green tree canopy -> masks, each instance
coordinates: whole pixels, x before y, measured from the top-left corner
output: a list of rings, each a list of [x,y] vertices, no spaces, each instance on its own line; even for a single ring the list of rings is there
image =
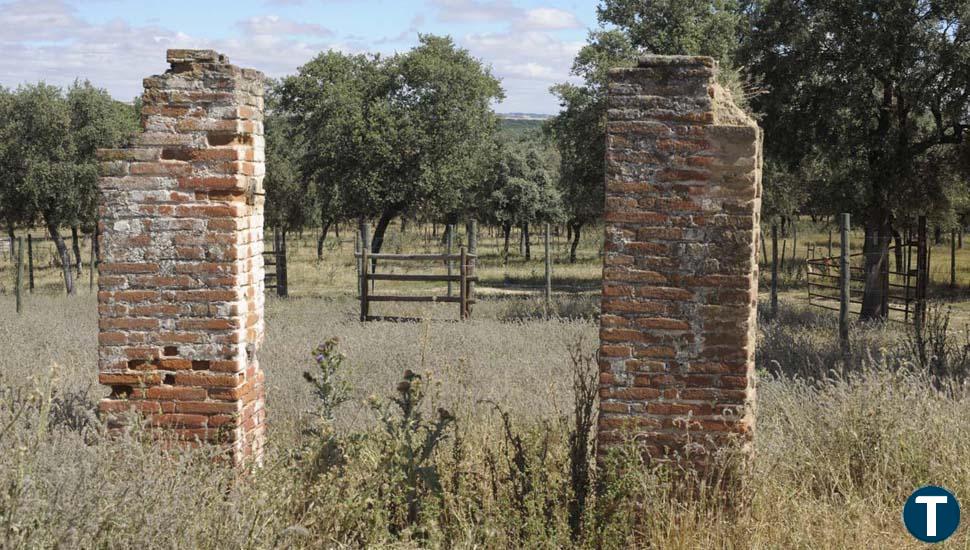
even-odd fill
[[[606,24],[612,24],[624,31],[634,46],[642,48],[648,53],[671,55],[700,55],[711,56],[726,66],[732,66],[743,28],[744,19],[739,4],[736,0],[602,0],[597,10],[599,22]]]
[[[559,98],[562,109],[558,115],[546,123],[545,130],[555,143],[561,158],[558,183],[563,199],[566,217],[573,233],[570,260],[575,262],[582,227],[601,217],[604,203],[605,157],[607,94],[607,73],[611,67],[632,65],[637,52],[625,33],[617,30],[591,32],[588,45],[582,48],[573,63],[572,74],[583,78],[585,84],[579,85],[565,83],[554,86],[551,91]]]
[[[14,224],[29,224],[42,221],[56,246],[64,269],[65,287],[69,293],[73,293],[73,281],[70,268],[71,261],[59,232],[62,227],[76,228],[80,223],[93,229],[96,218],[97,192],[97,164],[95,153],[98,148],[118,146],[130,137],[135,128],[134,118],[130,107],[116,102],[103,90],[95,88],[88,82],[77,82],[65,93],[59,88],[42,83],[22,86],[12,93],[3,92],[0,96],[0,167],[4,175],[0,176],[0,209],[11,232]]]
[[[966,24],[970,11],[970,0],[878,0],[866,2],[767,0],[756,5],[742,58],[769,92],[754,99],[754,108],[762,113],[767,155],[801,171],[807,162],[824,165],[827,190],[831,206],[860,215],[866,228],[866,287],[862,317],[876,317],[881,314],[882,288],[879,272],[887,255],[894,224],[902,217],[928,211],[948,202],[953,180],[941,169],[941,151],[963,141],[970,105],[970,29]]]
[[[379,252],[385,231],[392,218],[419,209],[448,213],[458,209],[465,190],[481,177],[483,157],[477,153],[494,131],[497,123],[490,104],[503,96],[499,83],[485,66],[446,37],[422,35],[418,46],[409,52],[386,58],[325,52],[299,69],[298,74],[284,80],[280,90],[282,108],[290,113],[307,146],[301,165],[305,175],[312,179],[324,201],[339,195],[342,216],[357,218],[378,217],[372,249]]]
[[[313,222],[315,213],[314,202],[315,189],[302,174],[299,164],[302,155],[305,151],[305,145],[291,116],[278,108],[278,99],[272,91],[267,96],[264,124],[266,160],[266,172],[263,185],[266,190],[265,216],[266,225],[279,230],[285,233],[303,228]]]
[[[526,233],[530,224],[559,222],[564,218],[562,197],[556,185],[554,158],[537,136],[527,136],[517,141],[502,143],[499,147],[499,157],[487,189],[482,192],[484,196],[482,215],[486,221],[503,226],[505,240],[504,251],[508,254],[509,238],[512,226],[521,226]]]

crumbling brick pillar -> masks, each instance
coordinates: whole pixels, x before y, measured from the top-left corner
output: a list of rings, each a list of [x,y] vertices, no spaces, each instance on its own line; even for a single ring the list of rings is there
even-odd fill
[[[144,79],[142,132],[130,148],[100,151],[101,167],[99,314],[99,381],[112,389],[98,407],[115,427],[130,409],[145,415],[159,438],[191,444],[212,443],[228,446],[236,462],[261,456],[264,428],[264,378],[256,355],[263,337],[263,204],[264,144],[262,119],[264,80],[262,73],[230,65],[225,56],[209,50],[169,50],[170,68],[165,74]]]
[[[728,93],[716,83],[717,64],[708,57],[647,56],[634,67],[610,71],[606,164],[606,255],[604,263],[601,326],[599,448],[634,439],[653,460],[686,459],[699,467],[708,464],[714,451],[728,445],[750,446],[753,425],[757,284],[757,246],[761,195],[762,133],[754,121],[733,104]]]

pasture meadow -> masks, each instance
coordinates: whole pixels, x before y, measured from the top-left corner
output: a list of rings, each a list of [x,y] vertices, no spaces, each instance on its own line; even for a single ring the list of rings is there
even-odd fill
[[[92,411],[105,390],[96,384],[97,300],[83,285],[76,297],[61,296],[54,277],[42,279],[18,316],[9,292],[0,298],[0,548],[417,548],[769,548],[918,547],[899,521],[902,503],[913,489],[933,482],[961,496],[970,494],[970,392],[964,382],[970,348],[957,301],[949,324],[942,323],[946,309],[939,306],[921,352],[910,330],[897,323],[852,326],[852,357],[846,362],[839,353],[835,316],[802,304],[796,268],[787,274],[778,317],[759,315],[757,435],[750,461],[726,452],[698,492],[685,491],[689,474],[667,466],[645,464],[629,449],[616,450],[594,472],[589,426],[597,341],[599,230],[585,236],[577,264],[565,264],[565,239],[558,240],[556,271],[564,280],[548,310],[535,292],[542,279],[541,248],[534,246],[530,263],[513,254],[506,266],[498,238],[480,239],[482,285],[470,322],[359,323],[354,284],[353,241],[328,239],[324,261],[317,261],[311,238],[292,240],[291,298],[267,297],[267,335],[259,357],[267,376],[268,443],[262,467],[243,472],[224,467],[211,449],[165,450],[136,421],[123,436],[110,438]],[[448,304],[418,308],[382,303],[382,312],[452,320],[458,312]],[[416,229],[404,238],[392,231],[387,250],[433,251],[439,244]],[[738,470],[736,497],[727,499],[716,475]],[[965,528],[943,546],[967,546]],[[929,360],[942,349],[947,358],[943,367]]]
[[[950,380],[941,385],[918,371],[894,345],[903,336],[891,328],[859,329],[853,336],[861,355],[849,369],[830,362],[836,355],[827,316],[786,304],[779,319],[762,321],[757,441],[737,501],[727,503],[713,488],[685,497],[679,472],[641,465],[633,455],[618,453],[596,477],[577,532],[572,527],[574,491],[570,434],[575,433],[574,380],[590,366],[572,362],[570,349],[588,355],[596,346],[596,323],[587,319],[499,320],[505,298],[482,302],[483,313],[470,323],[358,323],[354,301],[344,298],[269,299],[267,310],[267,342],[260,356],[268,377],[269,442],[263,467],[243,475],[213,462],[210,450],[162,451],[138,427],[116,440],[107,438],[91,411],[103,390],[94,384],[96,319],[93,297],[36,296],[30,309],[17,318],[9,297],[0,298],[0,392],[0,539],[5,547],[98,547],[289,548],[312,547],[556,547],[757,548],[916,547],[898,520],[902,502],[915,487],[936,482],[961,495],[970,493],[970,404],[964,383]],[[422,376],[421,426],[430,428],[445,410],[451,418],[425,465],[435,481],[409,485],[395,465],[403,443],[387,426],[401,416],[388,399],[398,395],[405,369]],[[319,426],[320,399],[302,373],[318,371],[312,349],[332,336],[343,359],[334,376],[347,388],[346,398],[333,412],[333,425]],[[803,364],[816,378],[786,373],[783,363]],[[403,512],[414,499],[420,502],[412,518]],[[949,544],[957,547],[967,541],[962,530]]]

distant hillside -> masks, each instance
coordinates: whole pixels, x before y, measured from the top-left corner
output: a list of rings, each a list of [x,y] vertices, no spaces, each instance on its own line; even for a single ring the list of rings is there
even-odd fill
[[[518,137],[528,133],[541,132],[543,122],[551,117],[551,115],[536,114],[530,113],[503,113],[500,114],[502,131],[516,137]]]
[[[518,120],[544,120],[552,117],[553,115],[542,114],[532,113],[502,113],[498,115],[503,119]]]

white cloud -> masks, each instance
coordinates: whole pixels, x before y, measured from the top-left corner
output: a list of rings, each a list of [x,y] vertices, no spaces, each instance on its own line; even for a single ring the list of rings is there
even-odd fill
[[[582,24],[572,12],[554,8],[541,7],[533,9],[527,10],[523,18],[514,22],[514,25],[518,28],[532,30],[560,30],[582,28]]]
[[[491,62],[497,74],[536,79],[551,80],[561,80],[567,77],[574,57],[581,47],[582,43],[565,42],[549,33],[532,31],[511,31],[503,33],[472,34],[465,37],[461,42],[475,55]]]
[[[332,31],[320,25],[312,23],[303,23],[273,15],[251,17],[237,24],[246,35],[300,35],[324,37],[333,35]]]
[[[321,51],[332,48],[346,50],[348,46],[324,41],[329,32],[321,27],[271,17],[255,18],[240,22],[239,27],[248,31],[244,37],[217,40],[194,36],[157,26],[134,26],[122,20],[114,20],[101,24],[91,24],[80,19],[70,5],[56,1],[39,2],[42,9],[32,15],[24,13],[25,2],[4,5],[5,10],[0,11],[0,52],[0,84],[13,87],[20,83],[43,80],[51,84],[66,85],[80,77],[108,90],[117,98],[126,100],[141,94],[143,77],[166,71],[165,52],[167,48],[211,48],[226,54],[237,65],[256,68],[271,76],[277,77],[290,73]],[[294,35],[313,36],[313,41],[295,39]]]
[[[324,26],[268,15],[253,17],[235,23],[236,34],[230,38],[216,39],[192,35],[155,24],[134,25],[120,19],[96,23],[84,19],[75,7],[79,3],[59,0],[18,0],[0,5],[0,84],[8,86],[41,80],[65,86],[78,77],[90,79],[95,85],[107,88],[116,98],[128,100],[141,92],[143,77],[166,71],[165,50],[169,48],[211,48],[226,54],[236,65],[256,68],[275,78],[290,73],[322,51],[330,49],[351,52],[404,48],[415,43],[417,31],[425,26],[425,18],[417,14],[399,35],[383,37],[338,37]],[[484,0],[428,0],[440,9],[427,17],[504,23],[505,31],[472,33],[455,37],[458,43],[489,65],[503,83],[508,98],[499,108],[504,111],[554,110],[555,105],[546,92],[552,84],[566,80],[573,58],[583,43],[563,40],[557,30],[575,27],[578,23],[572,13],[553,8],[519,9],[507,2]]]
[[[552,67],[543,65],[533,62],[518,64],[510,64],[503,67],[505,75],[514,78],[521,78],[533,80],[554,80],[561,75]]]
[[[512,20],[522,15],[521,9],[504,0],[431,0],[431,4],[438,9],[438,19],[443,22],[502,22]]]
[[[554,112],[557,106],[547,90],[554,84],[565,81],[577,82],[576,78],[568,76],[573,59],[584,43],[563,41],[552,32],[512,30],[507,32],[472,34],[461,38],[460,43],[474,55],[491,64],[495,75],[501,79],[507,98],[499,107],[500,112]]]
[[[15,40],[57,40],[62,38],[62,30],[69,28],[83,28],[87,25],[77,17],[72,7],[60,0],[19,0],[0,5],[0,41]]]

